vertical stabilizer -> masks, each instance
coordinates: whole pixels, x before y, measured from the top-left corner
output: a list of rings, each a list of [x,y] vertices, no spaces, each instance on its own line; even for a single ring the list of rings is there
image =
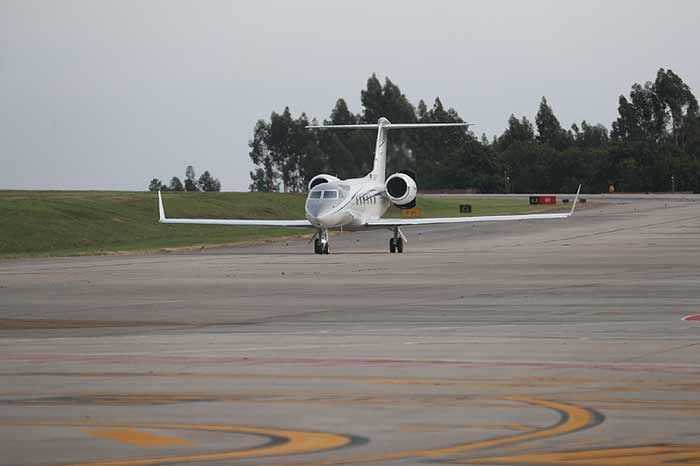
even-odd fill
[[[388,140],[388,133],[390,129],[436,128],[437,127],[461,127],[468,128],[471,124],[462,122],[456,123],[407,123],[393,124],[386,118],[380,117],[377,124],[361,124],[339,125],[309,125],[305,128],[314,129],[377,129],[377,135],[374,158],[373,168],[368,176],[372,180],[384,183],[386,178],[386,164]]]
[[[389,120],[381,116],[378,121],[378,128],[372,172],[370,174],[370,178],[381,183],[385,183],[386,165],[386,155],[388,143],[388,128],[391,124]]]

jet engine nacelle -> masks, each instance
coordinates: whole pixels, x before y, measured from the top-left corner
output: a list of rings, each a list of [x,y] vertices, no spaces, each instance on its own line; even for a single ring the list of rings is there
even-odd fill
[[[410,176],[408,174],[399,172],[388,177],[385,183],[385,187],[387,195],[391,202],[398,207],[404,209],[415,207],[415,201],[417,193],[417,186],[415,180]]]
[[[315,175],[309,182],[308,187],[309,191],[315,186],[319,184],[333,182],[339,182],[340,180],[336,177],[331,175],[325,174]]]

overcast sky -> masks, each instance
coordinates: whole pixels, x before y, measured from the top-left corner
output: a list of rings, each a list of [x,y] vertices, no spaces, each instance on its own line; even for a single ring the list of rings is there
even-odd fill
[[[224,190],[248,190],[250,165],[247,144],[256,121],[289,105],[295,117],[304,110],[309,117],[326,118],[338,97],[345,97],[354,113],[361,112],[360,93],[372,72],[395,82],[415,105],[421,97],[430,105],[436,96],[489,136],[502,133],[511,112],[533,119],[540,99],[544,94],[564,127],[583,120],[608,126],[616,117],[618,95],[627,94],[632,83],[653,80],[658,67],[672,68],[699,95],[700,62],[698,58],[700,1],[473,1],[436,2],[386,1],[317,2],[295,1],[58,1],[0,0],[0,188],[91,189],[144,190],[151,178],[184,177],[185,165],[194,164],[198,174],[207,168],[220,179]]]

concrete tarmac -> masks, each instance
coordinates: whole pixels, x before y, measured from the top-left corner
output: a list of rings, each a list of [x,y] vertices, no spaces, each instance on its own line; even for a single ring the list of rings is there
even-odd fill
[[[332,236],[330,256],[316,256],[305,240],[171,254],[0,261],[0,465],[132,466],[170,464],[232,465],[439,464],[648,465],[681,463],[700,466],[700,322],[681,319],[700,312],[700,196],[644,197],[600,200],[565,221],[408,228],[405,254],[388,254],[389,232],[343,233]]]

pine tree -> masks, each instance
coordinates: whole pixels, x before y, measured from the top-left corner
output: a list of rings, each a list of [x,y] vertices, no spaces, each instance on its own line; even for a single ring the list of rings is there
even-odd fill
[[[171,191],[183,191],[184,187],[182,183],[178,177],[175,176],[171,178],[168,189]]]
[[[194,192],[199,191],[196,180],[196,176],[194,168],[191,164],[186,167],[185,178],[185,182],[184,187],[186,192]]]

